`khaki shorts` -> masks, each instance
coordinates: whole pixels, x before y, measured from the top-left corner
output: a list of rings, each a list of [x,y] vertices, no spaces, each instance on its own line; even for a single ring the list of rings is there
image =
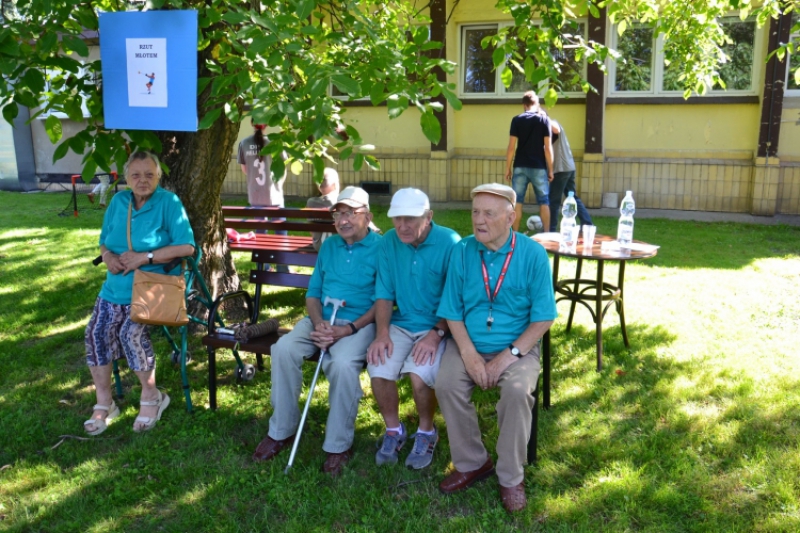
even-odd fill
[[[370,378],[380,378],[392,381],[398,381],[404,374],[413,373],[420,377],[426,385],[433,388],[440,364],[445,345],[445,340],[440,341],[433,363],[420,366],[415,363],[411,354],[416,343],[428,334],[430,330],[413,333],[403,328],[390,325],[390,338],[394,346],[392,356],[387,358],[385,363],[380,365],[368,364],[367,368]]]

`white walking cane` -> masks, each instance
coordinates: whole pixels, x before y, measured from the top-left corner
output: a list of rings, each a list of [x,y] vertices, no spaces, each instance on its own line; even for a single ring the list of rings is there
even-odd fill
[[[287,466],[284,472],[287,474],[293,463],[297,451],[305,421],[309,410],[316,384],[324,358],[328,351],[327,349],[323,349],[320,354],[319,360],[310,386],[307,398],[293,445]],[[336,315],[339,308],[345,306],[345,300],[340,300],[326,296],[324,302],[324,306],[333,305],[333,311],[330,320],[330,325],[333,326],[335,321]]]

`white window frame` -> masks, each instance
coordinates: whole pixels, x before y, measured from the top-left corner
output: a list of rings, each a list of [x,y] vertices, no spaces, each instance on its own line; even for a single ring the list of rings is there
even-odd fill
[[[617,61],[609,60],[608,67],[608,77],[609,97],[619,97],[646,98],[651,97],[683,97],[683,90],[662,90],[665,70],[664,57],[664,36],[660,34],[654,37],[653,48],[653,60],[651,82],[651,89],[643,91],[616,90]],[[751,22],[755,28],[753,48],[753,58],[751,70],[751,86],[748,90],[724,89],[718,86],[710,87],[703,96],[693,92],[692,97],[702,98],[724,96],[756,96],[760,94],[760,87],[759,82],[763,75],[763,33],[763,28],[759,28],[754,19],[749,19],[740,22]],[[609,28],[610,35],[607,41],[614,50],[618,49],[619,37],[616,23]],[[738,16],[732,15],[724,18],[738,20]]]
[[[494,29],[498,32],[502,27],[514,26],[511,21],[492,23],[467,23],[459,25],[458,38],[459,62],[458,96],[463,100],[489,98],[495,98],[517,100],[523,95],[525,91],[514,92],[507,90],[502,83],[501,77],[505,69],[514,67],[502,66],[494,71],[495,81],[495,92],[474,93],[465,91],[466,65],[466,53],[464,31],[471,29]],[[583,38],[587,39],[588,21],[584,18],[577,18],[573,21],[583,24],[584,32]],[[582,97],[586,95],[581,91],[570,91],[562,94],[568,97]],[[587,69],[587,63],[585,57],[582,61],[582,77],[586,79]],[[542,98],[547,90],[546,86],[547,80],[543,80],[541,90],[537,92]],[[537,27],[542,22],[533,22]]]

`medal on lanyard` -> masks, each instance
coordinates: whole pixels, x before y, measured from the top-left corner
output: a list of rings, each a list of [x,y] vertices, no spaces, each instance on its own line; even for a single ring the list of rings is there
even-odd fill
[[[505,277],[509,264],[514,252],[516,238],[516,234],[512,231],[512,237],[510,250],[507,255],[496,285],[494,292],[490,291],[488,271],[483,255],[483,251],[478,252],[480,253],[485,290],[489,301],[489,309],[486,323],[487,325],[487,331],[491,331],[492,326],[494,319],[492,315],[493,307],[493,303],[499,292]]]

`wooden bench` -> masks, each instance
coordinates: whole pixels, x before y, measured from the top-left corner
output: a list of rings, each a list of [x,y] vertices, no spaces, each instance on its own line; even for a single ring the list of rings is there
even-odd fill
[[[272,346],[291,328],[281,328],[277,332],[252,340],[245,344],[239,344],[232,336],[218,333],[214,320],[224,302],[242,298],[247,306],[250,323],[256,323],[260,313],[263,287],[267,285],[307,289],[311,274],[295,272],[273,272],[268,270],[269,265],[274,264],[292,267],[314,267],[317,259],[317,253],[312,244],[312,236],[257,234],[255,238],[228,243],[232,251],[246,251],[251,253],[251,259],[255,266],[249,275],[249,281],[254,287],[254,296],[243,290],[228,293],[218,298],[211,307],[209,333],[201,340],[207,349],[209,360],[209,402],[211,410],[217,408],[216,350],[221,348],[233,350],[237,363],[237,378],[247,380],[252,379],[254,367],[242,363],[238,355],[238,350],[256,354],[258,370],[263,370],[263,355],[270,355]],[[241,230],[273,230],[335,232],[331,211],[321,209],[223,207],[226,228]],[[258,220],[254,217],[278,217],[288,219],[284,221]]]

